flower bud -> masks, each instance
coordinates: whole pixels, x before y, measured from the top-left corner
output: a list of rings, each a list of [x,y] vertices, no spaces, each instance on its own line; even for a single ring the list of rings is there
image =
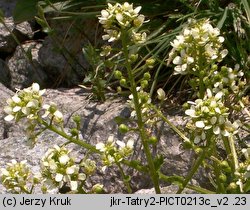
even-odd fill
[[[139,83],[141,83],[141,87],[144,88],[146,88],[148,85],[148,81],[147,80],[143,80]]]
[[[132,63],[136,61],[138,58],[138,54],[131,54],[129,58],[130,59],[130,63],[131,61]]]
[[[222,174],[219,176],[219,177],[220,182],[224,183],[223,182],[225,183],[227,180],[227,179],[226,175]]]
[[[99,194],[103,193],[104,189],[103,190],[103,185],[99,184],[95,184],[92,188],[92,192],[98,194]]]
[[[148,143],[151,144],[155,144],[159,141],[158,140],[156,136],[152,136],[148,139]]]
[[[148,67],[149,68],[153,68],[153,67],[155,63],[155,59],[151,58],[150,58],[146,60],[146,64]]]
[[[163,100],[164,100],[166,96],[165,91],[161,88],[160,87],[157,91],[157,98],[162,101]]]
[[[125,133],[129,131],[128,125],[127,127],[125,124],[120,124],[119,126],[119,130],[121,133]]]
[[[75,115],[73,118],[73,121],[78,124],[79,123],[81,122],[81,117],[79,115]]]
[[[122,90],[121,86],[118,86],[117,88],[117,92],[120,93],[122,92]]]
[[[146,80],[150,80],[151,76],[149,72],[148,72],[144,73],[143,79],[144,78]]]
[[[117,69],[114,73],[115,78],[117,79],[121,79],[122,75],[122,72],[118,70]]]
[[[123,86],[127,86],[127,82],[125,78],[122,78],[120,81],[120,85]]]
[[[77,136],[79,132],[76,128],[72,128],[74,129],[70,129],[72,130],[70,131],[72,136]]]

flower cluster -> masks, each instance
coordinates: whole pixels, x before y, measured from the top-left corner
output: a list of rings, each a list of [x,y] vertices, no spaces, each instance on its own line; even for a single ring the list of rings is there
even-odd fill
[[[228,108],[225,107],[222,101],[223,93],[219,91],[214,97],[210,89],[207,89],[207,93],[203,100],[202,99],[198,99],[193,102],[189,102],[191,105],[191,107],[185,111],[185,114],[191,117],[191,121],[187,125],[191,132],[193,136],[193,141],[197,144],[203,141],[204,144],[205,140],[211,138],[206,135],[215,135],[219,137],[223,136],[225,137],[236,134],[238,130],[238,126],[239,126],[237,122],[231,123],[228,119]]]
[[[123,142],[118,140],[116,141],[115,142],[113,136],[110,136],[105,144],[101,142],[96,144],[96,149],[102,152],[102,159],[104,167],[103,166],[102,170],[105,171],[107,166],[111,166],[113,164],[121,161],[125,158],[129,156],[133,153],[134,142],[132,139],[128,140],[126,144]],[[116,145],[117,143],[118,147]]]
[[[149,105],[150,105],[152,100],[151,99],[149,93],[145,92],[141,87],[137,87],[136,89],[138,94],[139,102],[140,108],[141,106],[142,114],[147,114],[147,113],[149,110]],[[133,118],[136,117],[136,113],[135,108],[134,99],[132,94],[129,95],[129,100],[126,102],[128,102],[130,106],[133,110],[131,113],[131,117]]]
[[[40,88],[38,84],[37,83],[33,83],[31,87],[26,88],[22,90],[18,90],[16,94],[10,99],[7,100],[7,102],[8,106],[4,107],[4,111],[8,114],[4,119],[7,121],[11,121],[15,119],[17,121],[25,117],[32,120],[37,118],[37,115],[42,105],[42,96],[45,92],[45,90],[40,90]]]
[[[77,190],[79,185],[78,184],[79,181],[85,181],[86,177],[86,175],[85,174],[80,172],[80,168],[77,164],[76,166],[74,159],[69,156],[70,151],[64,147],[60,147],[56,145],[55,145],[53,149],[49,149],[44,156],[41,161],[41,172],[43,177],[46,178],[46,183],[51,186],[47,186],[51,189],[57,187],[61,188],[65,185],[69,185],[69,186],[72,191],[76,191]]]
[[[42,107],[45,111],[43,115],[41,117],[45,119],[48,118],[54,122],[57,123],[62,123],[63,121],[63,114],[57,109],[57,105],[55,103],[51,102],[50,105],[46,104]]]
[[[26,164],[26,160],[19,162],[15,161],[17,160],[12,160],[11,163],[7,163],[7,167],[1,169],[1,181],[4,187],[10,191],[14,193],[30,193],[30,188],[31,190],[33,186],[27,187],[33,183],[33,185],[38,183],[38,177],[34,177],[31,175],[33,175],[30,169],[29,168]]]
[[[99,21],[103,26],[106,34],[102,36],[103,40],[108,40],[108,42],[112,42],[116,40],[119,40],[121,35],[121,30],[126,30],[126,31],[130,30],[131,34],[130,35],[131,40],[135,42],[136,43],[141,43],[145,41],[146,39],[146,34],[145,32],[141,33],[138,32],[138,30],[144,22],[145,17],[144,16],[144,15],[139,14],[141,8],[140,6],[135,8],[133,8],[133,4],[128,4],[130,3],[126,2],[122,4],[117,3],[114,5],[108,3],[108,7],[106,10],[102,10],[101,12],[101,16],[99,17]]]
[[[242,78],[244,74],[239,68],[240,66],[237,64],[234,69],[224,66],[221,67],[220,71],[218,70],[214,71],[213,75],[210,79],[208,76],[207,81],[208,83],[212,83],[213,89],[212,88],[213,93],[217,93],[221,91],[225,93],[226,94],[229,92],[236,93],[234,94],[239,93],[239,92],[245,84],[245,82]],[[205,81],[207,80],[205,79],[204,79]]]
[[[213,28],[208,19],[205,19],[198,21],[190,19],[188,24],[183,30],[181,34],[176,37],[176,38],[171,44],[173,48],[169,56],[175,66],[174,71],[175,74],[185,74],[189,73],[198,74],[195,73],[204,70],[204,67],[208,66],[213,63],[219,62],[226,56],[228,52],[226,49],[222,49],[222,44],[224,41],[224,37],[220,36],[220,32],[218,28]]]

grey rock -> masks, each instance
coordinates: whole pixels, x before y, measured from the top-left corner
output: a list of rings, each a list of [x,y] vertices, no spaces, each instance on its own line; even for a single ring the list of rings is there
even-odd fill
[[[11,35],[11,33],[14,33],[15,25],[13,21],[13,18],[9,17],[11,18],[5,18],[4,17],[5,27],[4,24],[0,23],[0,52],[10,53],[14,51],[14,50],[17,45],[17,44]]]
[[[38,61],[38,52],[41,47],[41,44],[37,42],[33,41],[22,44],[22,45],[17,47],[15,52],[11,58],[7,59],[7,65],[10,72],[11,79],[10,86],[12,90],[16,90],[14,89],[17,88],[21,89],[31,85],[33,82],[37,82],[42,86],[46,86],[47,75],[44,73]],[[26,56],[23,51],[23,49],[26,53]]]
[[[15,24],[13,18],[12,17],[4,18],[4,20],[5,25],[2,23],[0,23],[0,52],[8,53],[12,53],[16,47],[17,45],[17,43],[13,37],[13,35],[21,42],[25,40],[30,39],[33,37],[33,31],[30,23],[28,22],[24,22],[17,24]]]
[[[0,75],[1,75],[0,79],[0,83],[2,83],[6,85],[6,86],[10,86],[10,73],[8,68],[4,60],[0,59]]]
[[[12,16],[17,0],[1,0],[0,3],[0,7],[3,11],[5,16],[8,17]]]
[[[81,49],[90,43],[94,44],[97,37],[96,32],[97,22],[92,20],[78,22],[72,25],[72,21],[54,21],[50,20],[49,25],[50,23],[53,33],[57,36],[47,36],[44,41],[42,47],[39,52],[39,60],[43,68],[49,73],[51,82],[57,86],[70,87],[79,84],[83,79],[86,72],[90,66],[86,59],[84,57]]]
[[[7,138],[17,136],[24,136],[24,133],[22,128],[18,125],[14,123],[8,122],[5,121],[4,118],[6,114],[5,114],[3,109],[6,105],[6,100],[14,95],[14,92],[13,92],[0,83],[0,99],[1,97],[0,104],[0,141]]]
[[[45,95],[45,103],[52,101],[56,103],[61,111],[64,113],[65,125],[67,131],[75,126],[71,118],[75,114],[80,115],[82,120],[81,135],[83,139],[93,145],[99,142],[105,142],[111,134],[116,139],[124,141],[132,137],[136,142],[136,147],[133,159],[144,161],[145,157],[142,153],[141,145],[136,134],[131,134],[127,136],[121,135],[117,130],[117,125],[114,119],[117,115],[127,119],[130,113],[124,99],[116,99],[108,100],[103,103],[96,102],[89,99],[89,93],[85,93],[80,89],[60,89],[56,90],[48,90]],[[1,167],[7,162],[14,158],[23,159],[27,159],[33,170],[38,170],[39,161],[43,153],[54,144],[60,144],[66,140],[48,131],[38,138],[38,142],[32,150],[25,147],[25,136],[21,133],[16,135],[10,134],[5,130],[6,136],[16,136],[0,140],[0,147],[1,151],[0,158]],[[182,149],[180,140],[165,124],[164,127],[159,129],[164,130],[161,136],[158,151],[163,154],[165,162],[161,171],[167,175],[186,175],[194,158],[193,154]],[[106,172],[101,172],[100,157],[95,155],[93,158],[98,161],[99,170],[97,171],[96,175],[92,176],[88,182],[89,186],[98,183],[104,184],[106,191],[110,193],[127,192],[121,180],[121,176],[116,167],[110,167]],[[135,192],[139,189],[151,188],[152,186],[148,176],[137,172],[129,168],[125,167],[125,173],[131,176],[132,180],[132,188]],[[74,146],[74,150],[77,157],[82,157],[85,153],[85,149]],[[169,119],[176,124],[181,123],[181,116],[174,117],[169,114]],[[200,174],[196,178],[198,185],[205,181]],[[161,183],[165,186],[171,183]]]

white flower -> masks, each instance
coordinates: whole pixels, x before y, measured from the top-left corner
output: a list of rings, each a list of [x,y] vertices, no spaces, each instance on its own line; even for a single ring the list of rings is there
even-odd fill
[[[67,164],[70,159],[68,155],[66,154],[63,155],[59,157],[59,162],[64,165]]]
[[[66,170],[66,174],[70,175],[75,173],[77,168],[76,167],[75,165],[72,166],[67,168]]]
[[[100,142],[96,144],[96,149],[102,152],[106,151],[105,144],[101,142]]]

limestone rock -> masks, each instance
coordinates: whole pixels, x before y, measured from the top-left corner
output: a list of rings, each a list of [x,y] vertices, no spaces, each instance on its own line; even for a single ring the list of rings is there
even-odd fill
[[[34,34],[30,23],[26,21],[18,24],[15,24],[13,18],[11,17],[7,17],[9,18],[4,18],[4,21],[5,25],[1,23],[0,24],[0,52],[7,53],[12,53],[16,47],[17,45],[17,43],[13,37],[13,35],[21,42],[25,40],[30,39],[33,37],[33,33]]]
[[[42,86],[46,86],[47,75],[44,73],[38,61],[38,52],[41,47],[41,43],[32,41],[22,44],[23,45],[17,47],[15,52],[11,58],[7,59],[7,65],[10,72],[11,80],[10,85],[12,90],[16,90],[14,89],[17,88],[21,89],[30,86],[33,82],[37,82]],[[22,47],[26,52],[26,57],[24,54],[22,50]]]

